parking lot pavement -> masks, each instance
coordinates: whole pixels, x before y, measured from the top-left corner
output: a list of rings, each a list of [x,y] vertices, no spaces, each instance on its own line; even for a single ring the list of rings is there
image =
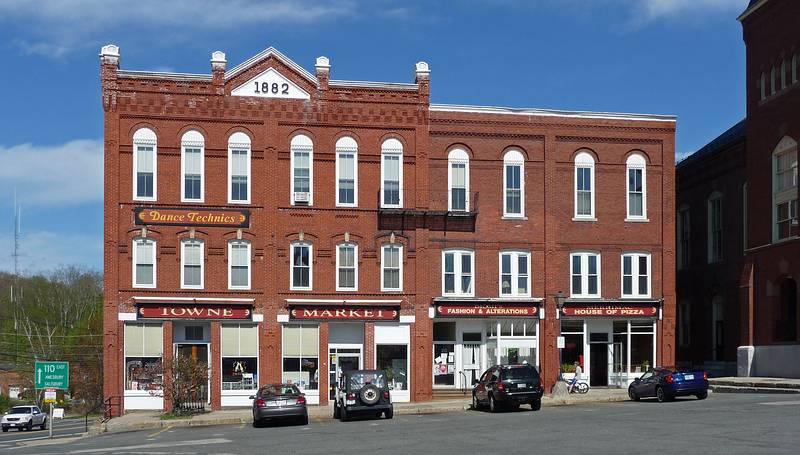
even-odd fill
[[[596,403],[581,406],[544,408],[537,412],[525,410],[495,414],[477,411],[466,411],[438,414],[397,416],[392,420],[366,418],[344,423],[330,419],[305,426],[277,424],[258,429],[246,424],[211,427],[185,427],[101,435],[55,445],[16,448],[12,453],[95,454],[271,453],[326,454],[362,453],[405,454],[419,452],[458,453],[481,453],[485,451],[509,453],[608,453],[623,454],[648,452],[657,446],[678,453],[726,454],[797,454],[797,429],[800,424],[800,398],[770,395],[714,395],[703,401],[688,398],[666,403],[644,400],[640,402]]]
[[[0,452],[8,448],[17,446],[21,442],[28,442],[45,440],[49,438],[49,430],[43,430],[35,429],[31,431],[24,430],[19,432],[17,429],[9,429],[8,433],[0,433]],[[85,432],[85,420],[81,418],[56,420],[53,433],[54,438],[60,438],[81,435]]]

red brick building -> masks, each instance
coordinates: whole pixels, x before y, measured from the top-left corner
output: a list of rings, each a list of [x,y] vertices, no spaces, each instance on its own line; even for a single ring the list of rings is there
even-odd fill
[[[212,74],[179,74],[120,70],[118,47],[109,44],[101,52],[102,101],[105,114],[105,396],[121,399],[125,410],[166,408],[156,364],[182,354],[209,363],[210,379],[203,398],[211,408],[249,405],[248,397],[260,383],[295,382],[313,403],[326,404],[337,372],[349,368],[380,368],[388,373],[394,401],[423,400],[466,387],[491,364],[527,362],[538,366],[548,387],[556,380],[560,363],[582,362],[591,385],[624,386],[648,366],[674,363],[675,294],[674,283],[674,117],[430,104],[430,73],[426,62],[416,64],[413,84],[332,80],[329,59],[318,57],[313,75],[271,47],[230,70],[221,51],[212,54]]]

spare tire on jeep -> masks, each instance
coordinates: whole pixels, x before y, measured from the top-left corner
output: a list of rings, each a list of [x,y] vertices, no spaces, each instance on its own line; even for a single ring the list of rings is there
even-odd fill
[[[359,392],[360,400],[365,404],[369,405],[373,405],[377,403],[380,397],[380,393],[378,389],[374,384],[368,384],[363,386]]]

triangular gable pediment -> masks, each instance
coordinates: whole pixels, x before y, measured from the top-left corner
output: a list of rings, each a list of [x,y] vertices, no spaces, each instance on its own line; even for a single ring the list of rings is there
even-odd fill
[[[316,89],[317,85],[316,77],[274,48],[270,47],[256,55],[227,72],[225,76],[226,84],[231,87],[230,92],[232,96],[248,96],[293,99],[310,99],[310,92]]]

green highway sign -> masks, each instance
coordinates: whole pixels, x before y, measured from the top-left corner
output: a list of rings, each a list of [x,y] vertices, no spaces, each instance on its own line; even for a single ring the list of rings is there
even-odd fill
[[[40,389],[44,388],[67,389],[69,384],[69,363],[61,361],[35,361],[35,388]]]

